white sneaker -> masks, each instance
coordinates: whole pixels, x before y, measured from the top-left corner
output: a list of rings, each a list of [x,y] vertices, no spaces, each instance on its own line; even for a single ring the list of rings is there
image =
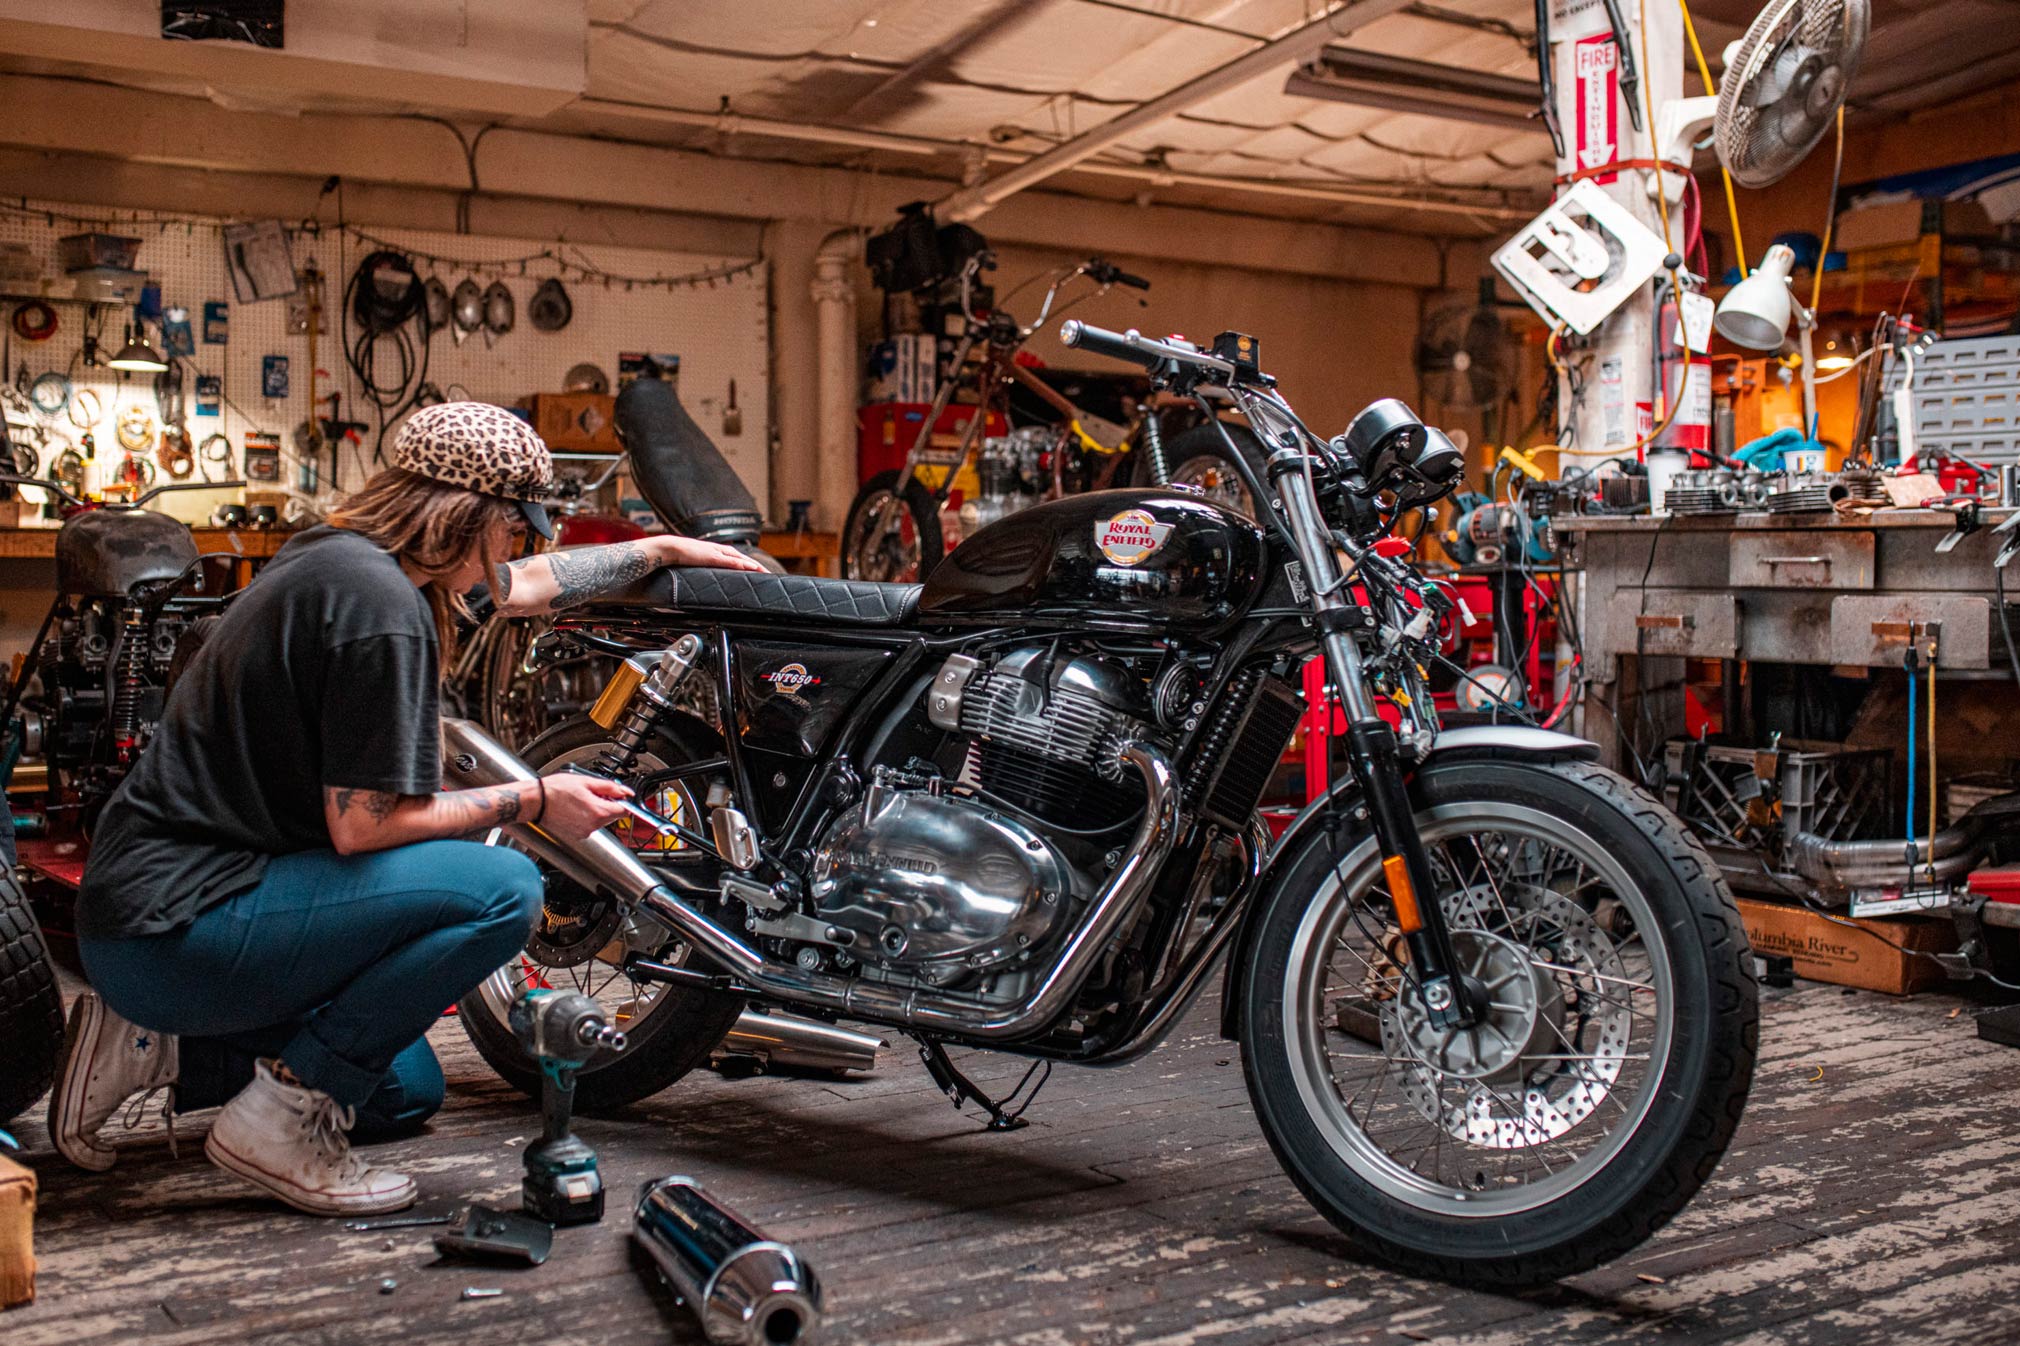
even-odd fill
[[[110,1010],[96,993],[87,990],[78,997],[68,1021],[63,1061],[51,1106],[49,1125],[57,1150],[75,1165],[94,1171],[110,1170],[117,1152],[98,1135],[109,1119],[137,1095],[143,1107],[148,1094],[175,1085],[179,1070],[176,1036],[141,1029]]]
[[[214,1122],[204,1148],[212,1162],[258,1186],[299,1211],[330,1215],[387,1212],[403,1209],[416,1200],[417,1185],[405,1175],[372,1168],[352,1152],[347,1135],[355,1113],[320,1091],[281,1081],[266,1061],[258,1062],[254,1081],[227,1103]]]

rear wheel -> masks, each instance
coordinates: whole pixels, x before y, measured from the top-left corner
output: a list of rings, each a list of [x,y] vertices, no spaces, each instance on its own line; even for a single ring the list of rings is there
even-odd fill
[[[586,1112],[618,1108],[658,1093],[703,1062],[733,1025],[743,1005],[737,997],[632,978],[623,965],[634,953],[679,966],[693,962],[692,950],[650,915],[623,912],[618,903],[542,866],[546,894],[541,921],[523,953],[484,982],[458,1006],[462,1024],[481,1056],[506,1081],[529,1095],[539,1094],[541,1073],[507,1026],[508,1007],[524,989],[542,987],[583,992],[603,1005],[630,1041],[623,1053],[598,1052],[577,1075],[577,1107]],[[684,775],[682,769],[720,759],[720,742],[708,727],[681,715],[662,725],[629,781],[647,806],[686,826],[697,828],[714,770]],[[523,760],[543,775],[599,759],[610,744],[603,728],[584,718],[565,723],[540,736],[523,751]],[[639,849],[641,859],[656,869],[704,863],[682,843],[659,839],[620,820],[611,832]]]
[[[915,477],[908,480],[902,493],[898,489],[899,470],[878,473],[866,482],[850,505],[841,537],[840,560],[844,579],[892,582],[921,582],[945,554],[938,509],[931,492]]]
[[[6,1124],[34,1103],[51,1086],[61,1051],[64,1028],[61,994],[34,915],[24,894],[11,877],[0,872],[0,1124]]]
[[[1711,1172],[1735,1130],[1751,1079],[1757,1038],[1756,984],[1732,898],[1702,848],[1660,805],[1615,774],[1593,765],[1481,762],[1425,773],[1418,816],[1461,971],[1485,985],[1491,1003],[1483,1023],[1466,1031],[1433,1028],[1414,985],[1373,840],[1314,836],[1261,909],[1242,1000],[1244,1067],[1260,1123],[1287,1172],[1320,1212],[1382,1262],[1463,1282],[1504,1287],[1538,1284],[1586,1270],[1640,1243],[1681,1209]]]

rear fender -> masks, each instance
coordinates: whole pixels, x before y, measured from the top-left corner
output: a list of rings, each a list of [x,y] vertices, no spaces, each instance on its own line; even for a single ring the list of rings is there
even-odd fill
[[[1221,1024],[1221,1037],[1232,1040],[1239,1036],[1243,984],[1257,926],[1275,891],[1308,844],[1336,817],[1350,845],[1357,844],[1369,829],[1358,783],[1349,775],[1333,781],[1325,795],[1303,808],[1278,840],[1259,879],[1224,972]],[[1525,760],[1543,762],[1598,760],[1598,745],[1553,731],[1518,725],[1469,726],[1439,733],[1417,774],[1474,761]]]

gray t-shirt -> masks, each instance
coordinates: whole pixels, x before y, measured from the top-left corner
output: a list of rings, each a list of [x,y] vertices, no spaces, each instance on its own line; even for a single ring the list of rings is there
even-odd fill
[[[105,809],[95,830],[77,907],[77,932],[93,938],[122,938],[167,932],[187,924],[204,910],[260,882],[268,857],[331,846],[322,804],[324,786],[410,795],[434,793],[440,786],[437,640],[430,606],[393,557],[354,532],[323,526],[305,531],[285,544],[252,585],[231,602],[172,690],[157,732]]]

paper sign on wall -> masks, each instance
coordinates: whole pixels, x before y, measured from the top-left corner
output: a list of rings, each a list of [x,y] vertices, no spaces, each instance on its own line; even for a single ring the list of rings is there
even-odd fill
[[[1575,44],[1576,132],[1576,155],[1580,170],[1590,170],[1618,160],[1618,86],[1619,74],[1618,49],[1609,33],[1582,38]],[[1617,172],[1595,175],[1590,179],[1601,186],[1617,180]]]

